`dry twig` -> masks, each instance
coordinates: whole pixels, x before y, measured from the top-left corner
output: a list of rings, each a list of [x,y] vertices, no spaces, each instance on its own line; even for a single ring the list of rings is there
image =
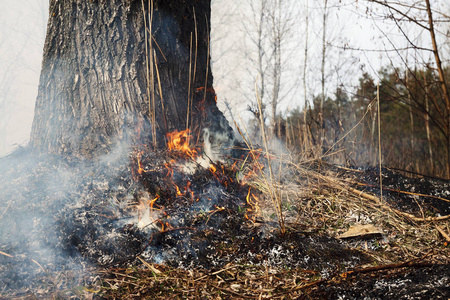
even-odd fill
[[[435,225],[435,227],[438,231],[444,238],[444,240],[445,238],[447,242],[450,243],[450,237],[442,228],[437,225]]]
[[[0,255],[3,255],[8,257],[13,258],[13,256],[2,251],[0,251]]]

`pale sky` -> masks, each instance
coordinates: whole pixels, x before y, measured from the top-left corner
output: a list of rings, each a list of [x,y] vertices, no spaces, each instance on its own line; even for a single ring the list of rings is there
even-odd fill
[[[37,93],[47,19],[48,9],[48,0],[0,0],[0,117],[0,156],[7,154],[17,145],[25,145],[29,138],[34,109],[34,104]]]

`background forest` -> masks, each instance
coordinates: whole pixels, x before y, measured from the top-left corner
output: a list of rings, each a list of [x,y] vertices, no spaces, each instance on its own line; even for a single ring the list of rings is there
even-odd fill
[[[287,0],[253,0],[243,4],[228,4],[227,9],[221,9],[227,15],[215,14],[215,33],[212,37],[215,83],[224,110],[234,122],[252,132],[259,131],[257,97],[262,98],[264,119],[272,134],[280,139],[291,150],[307,159],[322,157],[331,162],[356,166],[373,166],[378,164],[380,148],[383,165],[428,175],[449,177],[449,133],[450,111],[448,95],[450,46],[450,1],[340,1],[318,0],[293,1]],[[224,1],[215,0],[216,7],[223,7]],[[231,74],[247,74],[237,78]],[[241,121],[250,119],[247,123]]]
[[[448,102],[450,43],[450,1],[312,0],[257,0],[239,1],[212,0],[212,12],[211,53],[215,87],[219,104],[231,123],[257,136],[259,131],[257,97],[263,102],[263,117],[271,135],[279,139],[281,152],[286,147],[306,159],[323,157],[334,163],[362,166],[372,166],[378,163],[380,145],[383,165],[439,177],[449,177],[450,119],[450,106]],[[48,6],[48,1],[22,0],[2,3],[0,42],[0,156],[10,152],[16,144],[26,144],[29,135],[42,55]],[[431,9],[432,23],[427,8],[427,3]],[[432,42],[434,34],[435,49]],[[378,131],[380,125],[380,141]]]

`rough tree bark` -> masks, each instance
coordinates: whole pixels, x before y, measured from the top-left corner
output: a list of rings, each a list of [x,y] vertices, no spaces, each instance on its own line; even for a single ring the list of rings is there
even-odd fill
[[[209,126],[214,131],[224,130],[231,137],[231,130],[221,112],[217,109],[209,58],[210,0],[89,0],[50,0],[50,12],[41,75],[30,142],[30,146],[38,151],[91,157],[108,151],[118,139],[125,139],[131,135],[139,136],[142,141],[163,144],[165,134],[174,130],[183,130],[189,126],[196,140],[202,140],[202,129]],[[151,28],[152,38],[147,33],[147,41],[153,40],[146,46],[146,28]],[[157,131],[157,139],[152,138],[151,127]],[[154,94],[154,105],[151,99]]]

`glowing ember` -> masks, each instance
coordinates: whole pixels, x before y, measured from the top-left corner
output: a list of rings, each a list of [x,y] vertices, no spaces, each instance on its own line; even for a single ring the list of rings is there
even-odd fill
[[[190,134],[189,128],[185,130],[179,132],[176,130],[173,132],[167,134],[168,141],[167,146],[170,151],[179,151],[191,157],[196,157],[198,152],[194,149],[190,147],[190,141],[192,137]]]

